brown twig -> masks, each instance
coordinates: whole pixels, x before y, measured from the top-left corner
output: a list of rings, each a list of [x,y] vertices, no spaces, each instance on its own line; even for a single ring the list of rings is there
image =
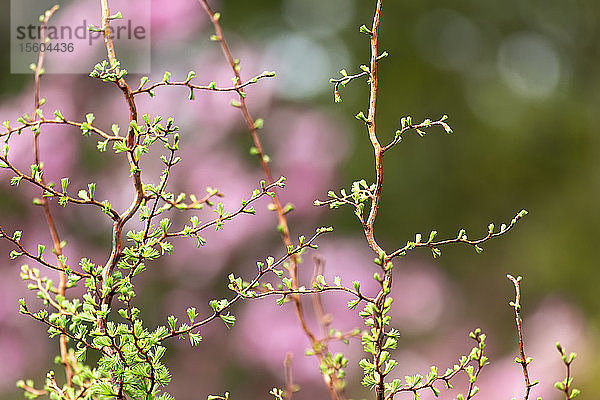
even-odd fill
[[[130,220],[139,208],[144,197],[141,179],[141,172],[134,155],[134,151],[136,143],[136,136],[134,130],[130,124],[125,143],[128,149],[127,154],[128,160],[132,174],[132,178],[135,190],[135,196],[132,202],[128,208],[113,225],[112,238],[112,249],[110,257],[103,268],[102,275],[103,281],[106,282],[117,262],[120,255],[122,246],[121,239],[122,229],[126,222]],[[102,29],[110,65],[117,68],[116,74],[119,75],[118,66],[118,61],[115,54],[114,45],[109,24],[110,20],[110,13],[108,0],[101,0],[102,12]],[[129,109],[129,122],[137,121],[137,108],[133,94],[129,86],[123,78],[119,78],[116,83],[123,94]]]
[[[302,244],[288,251],[288,253],[272,263],[270,267],[260,270],[255,277],[242,288],[231,285],[236,293],[236,296],[229,300],[226,306],[218,311],[214,310],[213,314],[200,321],[194,323],[180,328],[180,329],[171,331],[160,338],[161,341],[172,337],[176,337],[190,332],[208,323],[222,315],[223,311],[230,307],[237,302],[244,298],[253,297],[253,298],[260,297],[260,294],[250,296],[248,292],[252,291],[257,285],[263,276],[264,276],[268,273],[273,272],[275,268],[281,265],[306,248],[310,248],[314,242],[321,234],[325,233],[325,231],[316,231],[318,232]]]
[[[40,79],[43,72],[43,68],[45,57],[45,52],[40,50],[37,63],[34,72],[34,97],[35,111],[37,112],[40,106]],[[40,44],[44,45],[46,40],[46,31],[48,22],[54,13],[58,10],[59,6],[55,5],[49,10],[45,12],[41,27],[40,28]]]
[[[109,217],[115,221],[119,219],[119,215],[117,211],[113,209],[106,203],[100,202],[94,199],[85,200],[71,197],[54,189],[53,186],[49,185],[43,180],[37,180],[36,177],[27,175],[18,169],[10,162],[6,156],[0,156],[0,161],[4,162],[9,170],[13,171],[16,175],[19,178],[29,182],[34,185],[42,189],[43,193],[47,196],[42,195],[41,206],[45,203],[47,204],[46,196],[58,197],[65,200],[67,202],[83,205],[93,205],[100,208],[106,212]]]
[[[442,383],[448,388],[452,387],[451,382],[459,373],[464,372],[475,379],[470,380],[467,394],[461,398],[468,400],[474,397],[478,393],[479,389],[475,386],[475,382],[481,371],[484,366],[488,365],[488,358],[484,355],[486,335],[482,333],[480,329],[477,329],[468,335],[478,344],[471,351],[468,356],[461,356],[456,364],[451,368],[447,368],[445,373],[442,375],[437,374],[437,368],[432,367],[432,371],[436,371],[433,377],[428,376],[426,380],[421,380],[416,384],[409,384],[408,382],[389,392],[385,399],[388,400],[393,400],[398,393],[411,393],[415,399],[420,398],[419,392],[429,389],[433,391],[436,398],[439,397],[440,391],[434,386],[438,383]],[[471,372],[467,372],[470,368]]]
[[[23,390],[31,394],[36,397],[41,396],[48,394],[47,390],[40,389],[36,389],[33,387],[29,386],[23,382],[21,381],[17,383],[17,386]]]
[[[237,91],[240,103],[239,107],[246,123],[258,155],[260,159],[261,166],[268,184],[274,183],[272,176],[262,144],[258,136],[258,131],[254,120],[251,116],[246,103],[245,93],[241,86],[241,80],[239,64],[233,57],[226,40],[225,40],[221,26],[219,22],[219,14],[215,13],[208,4],[206,0],[198,0],[208,14],[215,29],[217,39],[228,62],[234,73]],[[284,214],[284,210],[279,199],[277,192],[273,200],[278,217],[282,238],[286,246],[291,245],[291,241],[287,219]],[[297,277],[296,268],[297,260],[292,260],[292,264],[290,268],[290,273],[292,273],[292,278],[297,283]]]
[[[137,122],[137,108],[133,94],[131,89],[124,79],[121,77],[115,82],[123,94],[129,110],[129,126],[127,136],[124,143],[127,148],[127,156],[132,178],[132,182],[134,187],[134,198],[127,209],[119,217],[113,224],[111,244],[112,248],[110,256],[102,270],[102,277],[103,285],[107,285],[109,278],[121,255],[122,244],[121,239],[123,227],[135,214],[141,205],[144,198],[144,194],[141,177],[141,172],[134,152],[137,145],[136,133],[131,122]],[[111,18],[108,0],[101,0],[102,16],[102,30],[110,66],[115,69],[116,76],[120,76],[119,63],[116,56],[110,26],[110,22]],[[123,399],[125,398],[122,392],[123,386],[123,381],[113,382],[118,394],[118,399]],[[108,291],[107,295],[103,297],[102,304],[110,306],[112,299],[112,292]],[[105,331],[105,321],[98,320],[99,329]]]
[[[25,120],[24,118],[22,125],[16,128],[10,128],[5,132],[0,133],[0,137],[10,135],[16,132],[16,133],[20,134],[25,128],[38,127],[41,125],[46,124],[67,125],[79,128],[81,129],[84,125],[84,123],[72,121],[62,118],[48,119],[37,116],[36,120]],[[87,124],[86,128],[107,140],[111,141],[120,140],[124,139],[118,135],[110,135],[100,129],[89,124]]]
[[[366,222],[365,234],[370,247],[376,254],[380,254],[384,252],[377,242],[374,237],[374,224],[379,209],[383,184],[383,157],[384,151],[377,137],[375,119],[378,84],[377,69],[378,47],[378,34],[381,17],[382,0],[378,0],[373,20],[370,41],[371,49],[370,74],[370,87],[369,108],[367,122],[368,135],[374,151],[376,175],[376,185],[369,215]]]
[[[133,96],[143,93],[152,94],[152,91],[158,87],[165,86],[182,86],[187,87],[191,90],[201,90],[219,92],[238,92],[239,90],[257,83],[261,79],[275,76],[275,73],[266,71],[261,74],[254,77],[245,82],[228,87],[218,87],[214,84],[204,85],[191,84],[190,80],[182,81],[157,82],[147,87],[140,86],[137,90],[132,91]]]
[[[303,295],[315,295],[330,291],[337,292],[343,292],[348,293],[363,301],[371,303],[376,303],[375,299],[359,294],[351,289],[343,286],[326,286],[316,289],[298,288],[300,289],[282,289],[278,290],[276,289],[264,291],[251,296],[243,296],[247,298],[261,298],[274,295],[279,295],[289,297]],[[328,339],[326,335],[323,340],[319,340],[315,343],[322,343]]]
[[[489,225],[488,235],[478,240],[468,240],[465,230],[461,230],[457,238],[439,241],[433,240],[437,232],[432,231],[428,242],[421,242],[421,235],[417,234],[415,241],[409,242],[403,247],[388,253],[380,246],[375,237],[375,222],[381,203],[384,178],[384,154],[402,140],[403,134],[410,130],[415,130],[420,136],[425,135],[421,129],[436,125],[442,126],[447,133],[453,133],[450,127],[445,121],[447,115],[436,121],[428,119],[419,124],[413,124],[410,117],[402,118],[401,122],[402,126],[392,141],[386,145],[381,144],[377,135],[376,124],[376,110],[378,87],[377,63],[388,52],[378,53],[378,37],[381,20],[383,0],[377,0],[371,30],[362,25],[360,31],[370,36],[370,66],[361,66],[362,73],[348,76],[345,70],[339,71],[344,77],[330,80],[335,84],[334,92],[336,102],[340,102],[339,86],[366,75],[369,83],[369,107],[367,116],[361,111],[355,117],[364,122],[374,154],[375,183],[368,186],[365,180],[354,182],[351,195],[342,190],[341,195],[329,194],[332,199],[324,202],[316,201],[315,205],[329,204],[332,209],[346,204],[352,206],[362,226],[368,245],[377,256],[375,262],[381,266],[382,275],[378,272],[375,277],[381,287],[376,297],[374,306],[368,312],[368,325],[373,327],[373,337],[367,335],[368,343],[374,345],[367,351],[373,355],[372,361],[365,368],[365,378],[363,385],[375,388],[377,400],[384,400],[386,388],[385,379],[390,370],[381,366],[386,363],[382,357],[389,357],[389,352],[383,352],[384,341],[390,334],[385,332],[385,327],[389,322],[384,318],[391,300],[388,296],[392,286],[392,260],[396,257],[406,255],[407,251],[419,247],[429,247],[436,258],[441,253],[437,246],[455,243],[463,243],[473,246],[478,253],[483,250],[477,245],[505,233],[513,227],[518,220],[528,213],[524,210],[518,213],[509,226],[503,225],[499,232],[495,233],[493,224]],[[468,398],[474,396],[477,392],[474,382],[479,372],[479,368],[470,382]],[[389,400],[398,391],[411,391],[417,396],[416,386],[410,385],[406,388],[389,394]],[[363,217],[363,209],[367,202],[370,206],[368,217]]]
[[[293,378],[291,364],[292,364],[293,354],[288,352],[285,357],[284,363],[285,379],[286,389],[285,393],[285,397],[287,400],[291,400],[293,393],[295,390],[295,386],[293,382]]]
[[[523,400],[528,400],[532,387],[534,386],[539,382],[537,380],[532,383],[530,380],[528,369],[528,365],[533,359],[526,357],[524,347],[523,333],[521,313],[520,296],[520,283],[521,278],[520,276],[516,278],[509,274],[507,274],[507,278],[514,284],[516,296],[514,302],[510,302],[510,305],[514,308],[516,325],[518,336],[520,356],[515,359],[515,362],[521,365],[525,382],[525,388],[526,388]]]
[[[374,223],[380,206],[384,172],[383,163],[384,149],[379,142],[376,131],[376,104],[378,88],[377,63],[378,59],[378,33],[381,20],[382,0],[377,0],[370,36],[370,45],[371,53],[369,71],[370,92],[369,97],[369,109],[366,124],[369,138],[374,152],[376,179],[368,217],[363,226],[365,235],[370,248],[379,256],[384,272],[384,277],[381,281],[381,288],[376,298],[377,309],[380,314],[392,283],[392,268],[386,268],[391,259],[377,242],[374,235]],[[378,382],[376,388],[376,400],[384,400],[385,394],[385,375],[382,371],[379,360],[382,350],[385,333],[384,326],[377,326],[378,336],[375,341],[374,363],[377,367]]]
[[[61,242],[48,201],[42,196],[41,203],[53,243],[54,251],[59,262],[64,270],[66,266],[62,260],[62,247]],[[40,51],[37,64],[34,73],[34,123],[38,116],[38,111],[41,107],[40,86],[45,56],[45,51]],[[67,337],[61,333],[59,341],[61,360],[65,369],[66,378],[68,387],[72,387],[73,370],[69,361],[67,345]],[[40,32],[40,43],[45,45],[47,24],[52,15],[58,10],[59,6],[55,5],[45,13]],[[33,148],[35,164],[40,166],[39,137],[39,131],[34,136]],[[60,272],[58,290],[60,295],[64,297],[66,289],[66,276],[64,272]],[[40,185],[47,186],[42,173],[40,180]]]
[[[345,86],[349,83],[356,79],[363,77],[369,77],[370,75],[368,71],[363,70],[362,72],[351,75],[348,75],[344,69],[339,72],[342,73],[342,77],[337,79],[335,78],[330,79],[330,83],[334,83],[334,98],[336,102],[341,102],[340,90],[340,86]],[[377,57],[377,61],[388,55],[386,51]]]
[[[72,400],[72,399],[71,395],[60,388],[57,383],[53,371],[50,371],[47,375],[47,380],[49,384],[48,386],[57,394],[58,394],[60,399],[68,400]]]
[[[9,236],[0,226],[0,237],[13,243],[20,251],[20,255],[24,255],[29,258],[50,269],[63,273],[65,272],[65,266],[61,264],[57,266],[50,263],[44,260],[42,256],[36,255],[29,251],[20,243],[20,239],[17,239],[12,236]],[[72,274],[76,275],[80,277],[89,277],[90,275],[86,273],[72,270]]]
[[[321,332],[324,338],[329,337],[329,327],[331,323],[331,315],[326,313],[323,305],[320,292],[315,292],[311,297],[313,305],[313,310],[315,311],[317,322],[321,329]],[[314,265],[313,282],[317,281],[316,280],[317,276],[323,275],[324,265],[323,261],[320,257],[316,256],[312,259],[314,260]]]
[[[570,400],[576,398],[581,392],[580,390],[572,386],[573,380],[571,366],[574,361],[576,357],[576,353],[571,352],[567,357],[564,349],[561,344],[557,341],[556,347],[561,356],[564,365],[566,369],[566,374],[565,378],[561,381],[555,382],[554,387],[565,394],[565,399]]]
[[[256,153],[259,157],[262,169],[268,183],[272,183],[273,179],[263,147],[258,135],[258,131],[254,120],[251,116],[246,103],[246,94],[241,86],[242,79],[241,79],[239,62],[235,60],[224,37],[222,28],[219,21],[220,14],[214,12],[206,0],[198,0],[210,18],[215,30],[216,38],[220,45],[223,53],[234,73],[236,90],[239,96],[239,108],[252,138]],[[278,227],[280,231],[282,240],[287,247],[292,245],[288,223],[282,204],[276,191],[273,199],[273,203],[278,219]],[[319,344],[319,340],[313,331],[308,327],[301,302],[298,294],[294,294],[292,298],[295,308],[298,320],[305,334],[308,338],[313,346]],[[342,392],[337,390],[335,385],[336,377],[327,374],[323,374],[323,378],[327,386],[330,396],[334,400],[343,400],[344,396]],[[297,271],[299,258],[295,255],[290,258],[288,271],[292,280],[293,289],[298,289],[298,273]],[[323,356],[316,353],[320,363],[323,363]]]
[[[502,226],[500,230],[496,232],[489,230],[487,235],[480,238],[472,240],[468,239],[465,232],[461,231],[458,237],[452,239],[448,239],[437,241],[430,240],[426,242],[410,242],[403,247],[396,250],[389,255],[389,259],[392,259],[396,257],[405,255],[408,250],[419,247],[427,247],[433,250],[445,245],[461,243],[475,247],[476,250],[481,251],[482,249],[478,247],[478,245],[486,242],[491,239],[504,235],[514,227],[519,220],[527,214],[527,210],[523,210],[517,213],[509,225]]]

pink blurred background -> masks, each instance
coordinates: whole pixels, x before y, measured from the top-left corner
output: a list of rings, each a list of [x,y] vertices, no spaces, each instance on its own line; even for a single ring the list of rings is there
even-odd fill
[[[239,320],[230,331],[217,323],[203,329],[204,342],[197,348],[191,348],[186,340],[172,340],[167,365],[175,377],[168,389],[177,398],[204,398],[207,394],[231,391],[233,398],[263,398],[272,386],[284,387],[283,361],[287,353],[293,353],[293,375],[302,390],[294,396],[299,399],[326,398],[316,359],[303,355],[310,342],[304,337],[289,303],[279,308],[274,298],[244,303],[233,310]],[[312,206],[314,199],[325,199],[327,191],[343,184],[340,173],[355,145],[343,116],[310,104],[311,91],[288,94],[276,80],[263,80],[248,89],[248,103],[255,118],[265,118],[265,127],[261,134],[274,174],[287,176],[287,186],[280,196],[297,207],[290,218],[293,235],[311,234],[316,226],[327,225],[329,211]],[[163,258],[138,283],[138,303],[149,325],[164,324],[169,313],[183,318],[187,307],[196,306],[202,316],[209,313],[208,300],[226,295],[226,277],[231,271],[249,277],[256,261],[283,253],[275,228],[277,220],[264,201],[257,206],[257,216],[241,216],[225,226],[224,232],[206,232],[207,245],[198,250],[193,242],[176,241],[174,254]],[[196,93],[196,101],[187,101],[187,90],[179,88],[158,88],[156,97],[138,96],[139,114],[173,116],[181,130],[183,164],[174,169],[169,190],[202,194],[208,185],[226,194],[222,202],[231,210],[247,197],[263,177],[255,159],[248,155],[250,141],[238,110],[228,104],[235,97],[228,93]],[[410,258],[396,266],[394,326],[404,335],[395,357],[399,360],[398,376],[426,373],[434,363],[443,370],[471,348],[467,333],[483,323],[470,315],[470,302],[448,272],[424,255]],[[211,30],[199,4],[191,0],[171,2],[152,0],[152,81],[161,81],[164,69],[182,81],[193,68],[202,84],[212,81],[227,87],[232,75],[217,46],[206,39]],[[26,296],[33,310],[40,306],[19,278],[19,263],[4,259],[0,291],[0,399],[22,398],[15,386],[16,379],[44,377],[57,350],[56,341],[48,340],[43,327],[17,314],[17,299]],[[543,381],[532,392],[532,397],[561,398],[551,385],[562,377],[563,369],[553,344],[557,341],[581,354],[576,371],[586,370],[586,353],[593,353],[592,331],[579,308],[559,296],[549,295],[533,307],[524,304],[527,353],[534,357],[530,375]],[[76,129],[48,127],[43,130],[40,141],[46,179],[55,182],[68,175],[73,188],[84,188],[89,181],[97,182],[97,195],[123,211],[133,193],[122,158],[109,153],[97,154],[95,140],[83,138]],[[93,110],[98,125],[108,129],[113,121],[125,125],[127,114],[122,97],[116,88],[80,75],[49,75],[43,79],[42,92],[48,101],[44,108],[46,115],[59,108],[67,118],[78,120]],[[357,224],[355,233],[330,234],[320,241],[319,251],[305,255],[301,273],[304,285],[310,286],[314,255],[324,260],[327,281],[339,275],[345,285],[360,279],[366,292],[374,293],[372,257]],[[53,205],[60,235],[69,242],[65,252],[72,264],[84,256],[102,264],[108,255],[110,222],[92,209]],[[516,338],[496,337],[484,324],[492,363],[480,376],[481,398],[492,400],[522,396],[523,384],[519,366],[514,363]],[[2,226],[9,231],[23,229],[23,243],[32,248],[41,242],[50,247],[50,239],[39,208],[29,204],[38,193],[23,183],[19,189],[8,192],[10,201],[1,211]],[[275,37],[271,47],[248,40],[235,31],[227,32],[235,56],[240,58],[245,79],[275,68],[292,68],[278,55]],[[355,399],[369,396],[360,385],[361,373],[356,363],[364,356],[358,339],[347,345],[333,345],[333,351],[343,351],[349,359],[348,394]],[[323,298],[326,310],[334,316],[333,326],[341,329],[364,328],[359,317],[345,308],[348,296],[327,293]],[[32,110],[32,86],[0,103],[0,119],[14,121],[19,115]],[[25,170],[32,161],[30,134],[11,139],[11,156]],[[161,167],[154,151],[143,162],[145,180],[157,182]],[[503,325],[515,323],[507,304]],[[305,299],[311,326],[316,327],[309,299]],[[2,241],[0,250],[7,255],[11,247]],[[0,181],[7,187],[10,177],[3,172]],[[136,87],[138,76],[130,76],[129,83]],[[512,341],[515,345],[508,353],[504,344]],[[207,218],[213,213],[208,209],[198,214]],[[98,11],[78,8],[77,13]]]

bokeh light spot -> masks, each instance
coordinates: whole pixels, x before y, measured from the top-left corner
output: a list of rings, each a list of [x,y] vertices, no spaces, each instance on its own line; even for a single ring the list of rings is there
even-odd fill
[[[514,92],[523,97],[534,99],[540,99],[552,96],[560,80],[561,74],[561,64],[559,56],[550,42],[544,37],[536,33],[524,32],[509,36],[501,44],[498,51],[497,66],[503,80]]]
[[[414,32],[415,46],[424,60],[439,68],[460,71],[465,71],[469,70],[480,54],[481,34],[478,27],[467,17],[453,10],[438,9],[429,12],[421,17],[416,23]]]
[[[329,83],[330,75],[336,70],[332,62],[335,58],[336,65],[341,62],[342,66],[348,58],[344,45],[337,46],[335,51],[329,51],[332,46],[325,47],[320,43],[306,36],[295,34],[289,34],[277,38],[269,44],[266,50],[264,65],[268,65],[276,72],[278,77],[276,90],[281,97],[292,99],[302,99],[310,97],[330,89]]]
[[[335,34],[346,27],[351,22],[354,15],[355,7],[353,0],[285,0],[282,7],[284,19],[295,29],[314,36],[327,36]]]

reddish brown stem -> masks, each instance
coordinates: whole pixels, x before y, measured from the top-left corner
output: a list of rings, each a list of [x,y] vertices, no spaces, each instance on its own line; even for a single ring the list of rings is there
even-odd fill
[[[387,268],[388,263],[391,259],[377,242],[374,235],[374,226],[376,217],[380,207],[382,193],[384,172],[383,162],[384,150],[379,141],[376,132],[376,106],[378,87],[377,65],[378,57],[378,35],[381,18],[382,4],[383,0],[377,0],[370,36],[370,48],[371,52],[369,74],[370,91],[368,116],[366,124],[370,141],[374,152],[376,179],[369,215],[363,226],[365,235],[370,248],[379,256],[384,273],[381,288],[376,298],[377,308],[381,314],[388,293],[387,288],[391,288],[392,278],[392,270]],[[375,343],[374,363],[377,367],[379,378],[375,389],[377,400],[384,400],[385,394],[385,376],[381,370],[379,360],[385,336],[384,326],[377,326],[378,334]]]
[[[125,142],[128,149],[127,156],[131,170],[135,171],[132,176],[135,192],[134,199],[128,208],[113,225],[112,238],[112,249],[111,254],[103,269],[102,274],[103,281],[106,282],[117,262],[120,255],[122,246],[121,239],[122,230],[126,222],[130,220],[140,207],[144,196],[142,187],[141,174],[134,156],[135,140],[135,132],[130,124]],[[110,13],[108,0],[101,0],[102,10],[102,29],[110,65],[115,66],[118,62],[115,52],[109,24],[110,18]],[[137,109],[133,93],[129,86],[123,78],[119,78],[116,83],[123,94],[129,109],[129,122],[137,121]],[[115,73],[119,74],[119,68],[117,68]]]
[[[512,281],[515,288],[515,301],[511,303],[515,311],[515,318],[518,337],[520,356],[516,363],[521,364],[525,383],[525,393],[523,399],[528,400],[531,390],[531,388],[537,384],[537,382],[531,383],[528,371],[528,366],[529,362],[526,357],[524,348],[523,331],[521,314],[520,295],[520,277],[516,278],[509,274],[508,273],[507,278]]]
[[[322,333],[323,337],[328,337],[329,333],[329,327],[331,320],[331,316],[325,313],[325,309],[322,303],[321,294],[322,293],[316,292],[311,297],[316,317]],[[314,265],[313,282],[316,281],[317,276],[323,274],[324,266],[323,261],[320,257],[316,256],[314,259]]]
[[[291,400],[294,390],[294,386],[293,379],[292,370],[291,366],[293,358],[293,353],[287,353],[284,361],[285,381],[286,386],[285,397],[287,400]]]
[[[233,57],[223,33],[219,20],[220,15],[215,13],[206,0],[198,0],[210,18],[215,30],[216,37],[221,47],[222,51],[236,78],[235,83],[239,97],[239,108],[245,121],[261,164],[262,169],[267,181],[270,184],[274,182],[272,176],[262,144],[259,138],[255,122],[248,109],[246,102],[245,93],[241,85],[242,80],[240,74],[240,70],[238,62]],[[288,223],[282,204],[276,190],[275,195],[272,200],[277,216],[282,240],[286,246],[292,245]],[[298,293],[291,296],[300,325],[313,346],[320,343],[317,337],[307,325],[302,305]],[[343,400],[344,397],[342,392],[336,389],[336,377],[327,374],[323,374],[323,378],[327,386],[330,396],[334,400]],[[293,289],[298,289],[298,257],[294,254],[290,259],[288,271],[292,280]],[[317,357],[322,364],[324,358],[323,355],[317,352]]]
[[[384,251],[376,241],[374,235],[374,224],[380,205],[383,182],[383,156],[384,152],[376,134],[376,123],[375,119],[376,113],[376,105],[378,85],[377,68],[378,46],[378,34],[381,17],[382,4],[382,0],[378,0],[373,20],[370,42],[371,51],[370,68],[370,89],[369,108],[367,125],[368,133],[374,151],[376,175],[376,185],[371,204],[370,212],[366,222],[365,233],[369,245],[373,251],[379,255]]]
[[[41,196],[41,203],[46,221],[49,229],[53,244],[54,252],[62,268],[66,267],[61,261],[62,249],[61,242],[48,201],[44,196]],[[34,122],[39,118],[37,113],[41,106],[40,87],[45,56],[45,52],[40,51],[37,64],[34,73]],[[68,387],[72,387],[73,370],[69,360],[67,344],[67,338],[64,334],[60,335],[59,344],[62,363],[65,369],[65,373]],[[40,43],[43,44],[46,40],[46,29],[49,20],[59,7],[56,5],[45,13],[40,32]],[[38,131],[34,136],[33,148],[35,164],[40,166],[39,135]],[[65,296],[66,286],[66,277],[64,273],[60,271],[59,276],[58,292],[61,296]],[[44,186],[47,186],[45,179],[42,174],[40,183]]]
[[[129,124],[127,137],[124,143],[128,149],[127,154],[128,161],[132,175],[132,182],[135,190],[134,198],[127,209],[119,217],[113,224],[112,235],[112,248],[110,256],[102,270],[102,277],[104,286],[109,278],[121,255],[122,244],[121,239],[123,227],[135,214],[141,205],[144,198],[141,176],[141,171],[135,157],[134,153],[137,142],[136,134],[131,124],[132,121],[137,121],[137,108],[132,90],[122,77],[115,82],[123,94],[129,110]],[[102,30],[110,66],[115,68],[115,72],[119,77],[120,70],[114,47],[111,30],[109,25],[111,18],[108,0],[101,0],[102,14]],[[114,388],[118,394],[117,399],[124,399],[125,397],[122,391],[123,387],[123,381],[113,382]],[[108,293],[102,300],[102,303],[110,306],[112,299],[112,293]],[[98,322],[99,328],[103,330],[105,327],[105,321],[99,320]]]

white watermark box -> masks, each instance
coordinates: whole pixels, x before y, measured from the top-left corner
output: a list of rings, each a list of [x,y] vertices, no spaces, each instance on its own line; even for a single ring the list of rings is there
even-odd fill
[[[44,64],[45,73],[90,73],[95,64],[108,59],[103,33],[96,30],[101,27],[102,10],[99,0],[11,0],[10,60],[11,64],[11,73],[31,73],[31,65],[37,63],[40,52],[44,52],[45,57]],[[121,68],[131,73],[149,74],[150,70],[150,0],[109,0],[110,16],[121,16],[110,21],[111,34],[115,47],[117,57],[121,63]],[[39,18],[56,5],[60,6],[49,21],[44,33],[47,39],[42,43],[42,23]]]

